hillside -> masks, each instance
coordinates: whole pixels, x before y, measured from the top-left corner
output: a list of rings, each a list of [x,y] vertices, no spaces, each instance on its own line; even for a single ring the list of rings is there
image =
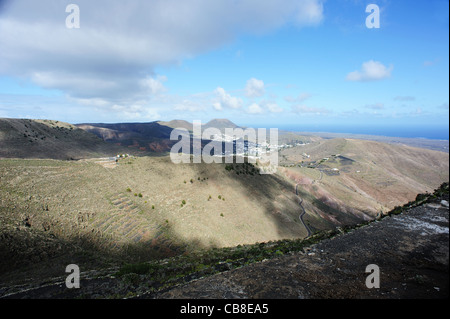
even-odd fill
[[[168,122],[163,121],[146,123],[128,123],[106,124],[102,123],[76,124],[77,127],[94,134],[105,141],[123,147],[128,148],[130,153],[137,155],[150,155],[167,153],[176,142],[170,140],[170,136],[173,129],[186,129],[192,133],[193,128],[193,124],[183,120],[173,120]],[[230,121],[225,119],[215,119],[206,123],[202,123],[202,130],[213,127],[219,129],[223,134],[226,128],[237,128],[238,126]],[[205,140],[203,144],[207,143]]]
[[[310,214],[309,221],[316,211],[315,220],[323,222],[346,223],[342,215],[330,214],[331,210],[325,215],[316,210],[322,203],[326,203],[328,207],[344,211],[362,218],[382,214],[415,198],[416,194],[433,191],[438,185],[449,179],[449,154],[442,152],[400,145],[394,145],[370,141],[347,139],[321,140],[302,146],[281,150],[280,155],[280,173],[299,184],[300,195],[306,199],[305,208]],[[313,204],[308,206],[308,197]]]
[[[449,153],[397,145],[350,139],[331,139],[293,136],[295,146],[280,150],[280,167],[275,175],[260,175],[257,164],[174,164],[164,152],[170,144],[164,144],[173,129],[160,123],[85,124],[78,127],[55,121],[3,120],[0,138],[8,145],[2,150],[12,158],[0,159],[0,282],[13,285],[26,283],[31,278],[43,279],[59,275],[66,265],[76,263],[86,272],[112,267],[117,269],[128,263],[158,262],[162,259],[195,256],[203,251],[243,246],[247,247],[236,256],[245,260],[247,252],[255,244],[305,239],[312,240],[319,234],[341,227],[351,226],[383,217],[391,210],[416,198],[417,194],[431,192],[449,178]],[[132,155],[124,158],[103,158],[106,153],[121,149]],[[281,242],[273,252],[286,249]],[[67,156],[74,158],[86,157],[75,161],[67,161]],[[230,267],[220,261],[220,269]],[[159,156],[135,156],[155,153]]]
[[[107,142],[128,149],[128,152],[137,155],[148,155],[153,152],[160,153],[168,152],[174,143],[173,141],[170,141],[170,135],[173,129],[170,127],[162,125],[157,122],[152,122],[148,123],[127,123],[107,124],[101,123],[79,124],[76,125],[77,127],[95,135]]]
[[[81,273],[81,289],[65,289],[64,276],[41,281],[36,280],[16,286],[0,286],[0,297],[10,298],[122,298],[179,299],[275,299],[399,299],[448,298],[449,206],[449,190],[447,182],[432,194],[421,194],[417,199],[373,222],[322,232],[303,240],[287,240],[203,251],[196,254],[124,266]],[[365,270],[368,265],[379,266],[379,287],[370,289],[365,284],[370,273]],[[180,311],[180,307],[171,307],[167,312],[174,315]],[[269,300],[271,314],[282,309],[275,310]]]
[[[241,163],[233,172],[225,170],[225,164],[176,165],[172,163],[169,157],[144,157],[140,158],[125,158],[109,163],[95,159],[72,162],[49,160],[0,160],[1,197],[0,212],[0,235],[8,241],[0,240],[0,276],[14,276],[9,271],[34,267],[41,271],[54,271],[58,264],[77,259],[86,268],[107,264],[166,257],[211,247],[221,247],[288,238],[306,237],[306,230],[298,218],[299,208],[293,185],[281,176],[256,174],[256,168]],[[40,267],[51,261],[50,267]]]
[[[155,293],[143,294],[140,298],[173,299],[449,299],[449,200],[447,183],[445,193],[438,191],[438,195],[425,203],[405,209],[400,215],[390,214],[389,217],[320,241],[298,252],[246,266]],[[365,270],[368,265],[378,265],[380,272],[379,287],[370,289],[365,285],[370,273]]]
[[[184,120],[172,120],[167,122],[165,121],[159,121],[158,124],[169,127],[173,129],[178,128],[182,128],[186,129],[191,132],[193,129],[193,124],[188,122]]]
[[[12,119],[0,118],[0,158],[48,158],[65,160],[92,157],[115,156],[121,149],[116,146],[107,144],[101,139],[96,136],[74,126],[70,124],[58,121],[44,120]]]

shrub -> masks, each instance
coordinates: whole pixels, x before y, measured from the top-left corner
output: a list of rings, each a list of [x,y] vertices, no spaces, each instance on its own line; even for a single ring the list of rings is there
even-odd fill
[[[222,196],[220,195],[219,194],[218,199],[222,199]]]
[[[127,192],[131,192],[131,188],[129,186],[127,189]]]
[[[152,205],[152,209],[155,209],[155,207],[156,206]]]
[[[139,193],[138,195],[141,199],[143,197],[142,193]]]
[[[184,200],[182,200],[182,204],[185,205],[186,203],[186,201]]]

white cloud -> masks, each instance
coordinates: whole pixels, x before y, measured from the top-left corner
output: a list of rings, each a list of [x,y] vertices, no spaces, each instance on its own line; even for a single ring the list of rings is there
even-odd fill
[[[291,107],[291,108],[294,113],[303,114],[315,114],[319,115],[322,114],[326,114],[330,113],[330,111],[324,108],[308,107],[304,105],[295,105]]]
[[[247,113],[252,114],[262,114],[264,112],[263,110],[258,104],[255,103],[251,104],[248,108]]]
[[[179,63],[184,59],[216,49],[243,34],[260,34],[272,31],[290,23],[300,26],[315,25],[323,20],[323,0],[284,0],[282,5],[276,0],[250,0],[240,1],[218,0],[194,0],[190,1],[168,0],[131,0],[126,2],[117,0],[76,0],[80,10],[81,27],[77,29],[66,29],[65,22],[67,1],[42,0],[38,1],[17,0],[7,2],[0,16],[0,74],[9,76],[27,78],[44,88],[60,90],[72,97],[82,99],[102,99],[114,104],[121,98],[121,103],[131,103],[164,92],[163,80],[155,74],[156,67]],[[260,94],[260,90],[253,93]]]
[[[197,102],[186,99],[179,103],[177,103],[175,104],[174,109],[176,111],[186,111],[193,112],[204,111],[205,109],[205,107]]]
[[[266,106],[271,113],[280,113],[284,111],[283,108],[281,108],[278,104],[271,102],[270,102],[266,104]]]
[[[254,78],[250,78],[252,79],[248,80],[245,89],[246,95],[249,97],[259,97],[265,94],[265,86],[263,81]]]
[[[292,103],[297,103],[299,104],[310,98],[312,95],[308,93],[304,92],[306,93],[303,93],[299,94],[299,96],[295,98],[290,96],[287,96],[284,98],[287,102]]]
[[[386,67],[382,63],[375,61],[371,60],[362,64],[362,69],[359,71],[355,71],[348,74],[346,78],[349,81],[359,81],[363,82],[368,81],[375,81],[385,79],[390,77],[394,66]]]
[[[233,97],[229,94],[222,88],[218,87],[214,92],[218,98],[217,102],[213,103],[213,107],[217,110],[221,110],[224,108],[238,109],[242,107],[243,103],[242,99],[235,97]]]
[[[163,82],[167,81],[167,77],[163,76],[158,76],[157,79],[156,79],[149,77],[145,79],[141,80],[141,83],[142,87],[152,95],[157,95],[167,91],[162,82]]]

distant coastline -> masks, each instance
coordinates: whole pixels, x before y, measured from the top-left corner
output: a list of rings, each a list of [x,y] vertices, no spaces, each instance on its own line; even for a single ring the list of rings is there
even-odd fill
[[[297,125],[277,126],[281,130],[296,132],[323,133],[343,134],[350,135],[361,135],[376,136],[392,138],[426,139],[444,141],[449,141],[449,127],[434,127],[428,126],[420,128],[406,127],[375,127],[347,126],[325,126],[317,127]]]

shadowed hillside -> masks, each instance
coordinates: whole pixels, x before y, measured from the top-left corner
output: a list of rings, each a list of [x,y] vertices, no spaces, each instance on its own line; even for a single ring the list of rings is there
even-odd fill
[[[108,144],[93,134],[89,133],[70,124],[58,121],[46,120],[12,119],[6,119],[0,119],[0,158],[47,158],[67,160],[70,159],[78,159],[90,157],[114,156],[122,149],[116,146]]]

